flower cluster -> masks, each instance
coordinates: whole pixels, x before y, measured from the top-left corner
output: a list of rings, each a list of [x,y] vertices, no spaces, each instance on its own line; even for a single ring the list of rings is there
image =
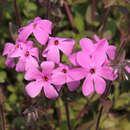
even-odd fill
[[[99,39],[95,34],[94,39],[94,44],[91,39],[85,38],[80,39],[79,43],[81,47],[81,51],[74,53],[72,53],[75,44],[75,40],[70,38],[64,38],[54,37],[50,36],[52,29],[52,22],[48,20],[43,20],[39,17],[36,17],[33,21],[24,27],[20,28],[18,37],[15,44],[11,43],[6,43],[4,48],[3,55],[7,55],[7,59],[6,59],[5,63],[8,67],[13,68],[15,67],[17,72],[25,72],[24,78],[30,82],[25,88],[27,94],[31,97],[36,97],[41,91],[43,88],[46,98],[54,98],[58,97],[58,94],[64,84],[67,84],[69,90],[72,91],[76,90],[80,85],[80,80],[85,78],[82,87],[82,91],[84,96],[88,96],[94,91],[99,94],[103,94],[105,90],[106,86],[106,80],[114,80],[118,77],[117,73],[113,73],[114,69],[109,65],[111,61],[108,59],[114,60],[115,56],[116,48],[115,46],[109,45],[107,39],[103,38],[104,39]],[[34,41],[28,40],[32,33],[37,41],[45,48],[40,55],[44,57],[45,61],[41,61],[39,57],[39,48],[36,47]],[[69,59],[72,64],[68,65],[61,63],[60,59],[63,52]],[[15,58],[17,58],[17,62],[15,65]]]

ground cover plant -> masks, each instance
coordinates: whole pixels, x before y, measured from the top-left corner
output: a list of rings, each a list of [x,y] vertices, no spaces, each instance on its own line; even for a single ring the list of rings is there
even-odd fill
[[[0,126],[2,130],[56,130],[90,130],[110,130],[130,130],[130,101],[129,78],[130,68],[129,51],[130,47],[129,43],[130,23],[129,19],[130,13],[130,4],[129,0],[102,0],[98,1],[94,0],[40,0],[7,0],[2,2],[1,1],[0,19],[1,27],[0,34],[1,36],[0,49],[0,113],[1,117]]]

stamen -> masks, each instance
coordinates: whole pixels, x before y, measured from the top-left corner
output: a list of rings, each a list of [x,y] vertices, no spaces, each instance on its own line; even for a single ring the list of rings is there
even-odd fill
[[[59,43],[58,39],[57,41],[56,39],[54,42],[55,43],[53,44],[57,46]]]
[[[62,70],[63,73],[67,73],[67,70],[65,69]]]
[[[15,48],[18,48],[20,46],[17,44],[16,43]]]
[[[29,51],[28,50],[25,54],[26,58],[29,54]]]
[[[43,79],[46,83],[48,81],[48,77],[46,76],[44,76]]]
[[[36,24],[33,24],[33,28],[37,27],[36,26]]]
[[[91,70],[90,68],[90,73],[93,74],[95,73],[95,69],[93,67]]]

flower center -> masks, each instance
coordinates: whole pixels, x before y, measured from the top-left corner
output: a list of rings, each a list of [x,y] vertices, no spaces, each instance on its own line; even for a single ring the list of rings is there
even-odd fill
[[[62,70],[63,73],[67,73],[67,70],[65,69]]]
[[[90,68],[90,73],[93,74],[95,73],[95,69],[93,67],[91,70]]]
[[[20,46],[17,44],[16,43],[15,48],[18,48]]]
[[[58,40],[55,40],[54,42],[54,46],[55,44],[56,46],[59,44]]]
[[[26,58],[29,54],[29,51],[28,50],[25,54]]]
[[[33,28],[37,27],[36,26],[36,24],[33,24]]]
[[[46,83],[48,81],[48,77],[46,76],[44,76],[43,79]]]

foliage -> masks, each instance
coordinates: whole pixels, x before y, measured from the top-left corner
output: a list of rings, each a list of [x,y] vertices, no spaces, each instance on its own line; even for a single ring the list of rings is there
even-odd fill
[[[27,83],[24,79],[24,73],[16,73],[15,70],[7,68],[4,63],[6,58],[2,56],[4,45],[7,41],[14,42],[14,40],[17,35],[18,25],[15,12],[13,0],[6,0],[4,1],[0,1],[0,22],[1,26],[0,33],[1,38],[0,41],[0,104],[2,103],[4,107],[7,129],[7,130],[11,130],[15,129],[24,130],[34,129],[39,130],[50,130],[54,129],[59,130],[67,130],[67,123],[63,99],[63,94],[61,91],[59,98],[56,100],[51,100],[47,99],[41,93],[36,99],[31,99],[26,93],[24,89]],[[101,37],[106,37],[109,41],[109,43],[118,47],[119,47],[123,38],[127,37],[127,44],[125,50],[127,59],[130,59],[130,46],[128,42],[130,38],[128,35],[129,31],[128,28],[130,24],[129,18],[130,14],[130,6],[129,1],[117,0],[104,0],[96,1],[95,6],[92,5],[92,1],[86,0],[68,0],[69,5],[73,18],[75,24],[75,28],[72,27],[63,4],[64,0],[60,0],[60,2],[55,3],[55,0],[51,0],[51,7],[47,10],[49,13],[49,19],[54,23],[53,30],[56,30],[52,33],[56,36],[72,38],[76,39],[75,51],[80,49],[79,43],[79,39],[84,37],[88,37],[93,38],[94,34],[96,34]],[[113,82],[111,94],[107,97],[112,101],[112,104],[107,112],[103,111],[103,114],[101,118],[100,127],[101,130],[111,129],[112,130],[130,130],[130,80],[126,81],[119,77],[117,80]],[[84,97],[81,92],[81,87],[71,94],[66,87],[66,96],[69,103],[70,117],[72,128],[75,130],[84,130],[95,129],[98,115],[97,114],[100,108],[100,96],[98,95]],[[20,16],[22,27],[31,21],[30,20],[38,16],[45,18],[47,17],[46,6],[47,2],[44,0],[17,0],[17,5]],[[79,113],[89,101],[89,105],[84,109],[86,110],[82,117],[77,121],[76,118]],[[62,61],[69,63],[69,62],[65,55],[62,56]],[[109,9],[109,12],[107,16],[106,21],[104,21],[104,17]],[[9,22],[12,25],[9,29]],[[0,128],[2,124],[0,120]]]

